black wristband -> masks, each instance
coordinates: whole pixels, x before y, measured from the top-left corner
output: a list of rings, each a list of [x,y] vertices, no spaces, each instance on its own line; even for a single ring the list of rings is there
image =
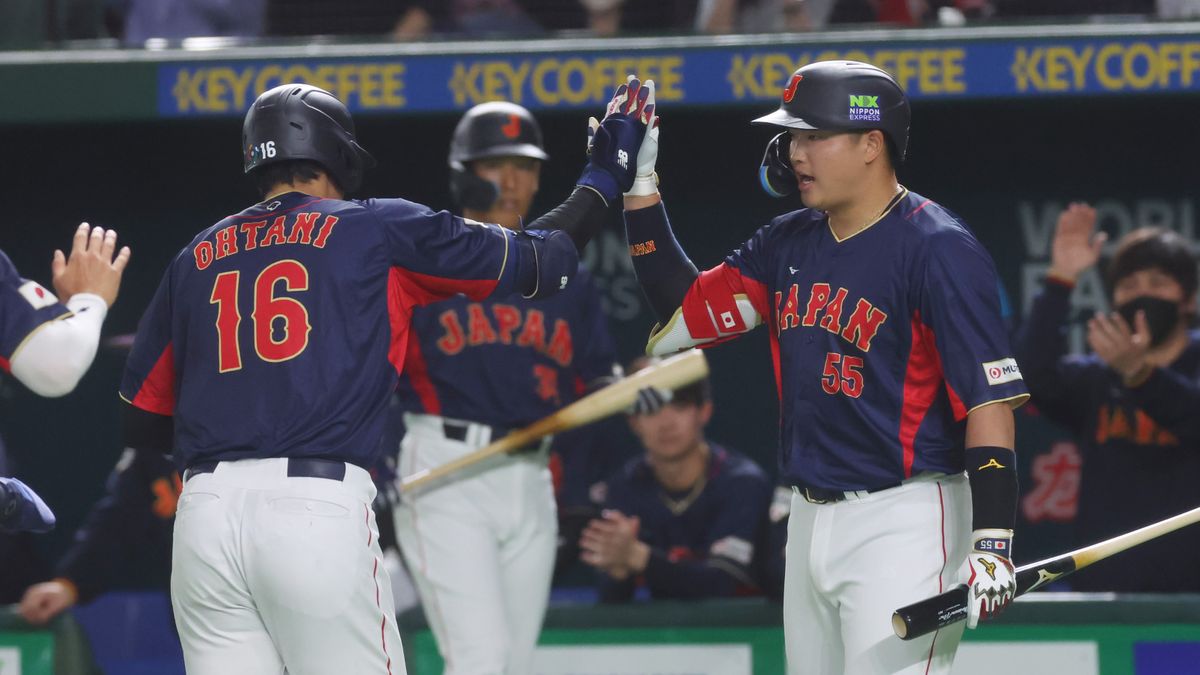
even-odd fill
[[[972,492],[973,518],[973,530],[988,529],[1014,530],[1018,492],[1015,452],[1010,449],[991,446],[979,446],[966,449],[965,454],[966,467]]]

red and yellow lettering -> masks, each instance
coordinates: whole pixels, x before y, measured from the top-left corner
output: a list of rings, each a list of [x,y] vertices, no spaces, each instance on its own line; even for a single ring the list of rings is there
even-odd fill
[[[281,215],[276,217],[270,227],[267,229],[263,239],[259,245],[265,247],[277,244],[282,244],[286,243],[286,239],[284,227],[286,216]]]
[[[210,298],[210,304],[217,304],[217,318],[215,323],[218,336],[218,372],[223,373],[239,370],[242,366],[240,354],[239,331],[241,317],[237,301],[240,272],[236,270],[222,273],[217,275]]]
[[[475,346],[486,343],[494,343],[498,340],[496,334],[484,312],[482,306],[476,303],[471,303],[467,309],[468,316],[469,336],[468,341],[471,346]]]
[[[252,316],[255,334],[255,347],[258,354],[264,361],[277,362],[289,360],[296,357],[306,349],[312,327],[306,307],[298,300],[288,297],[275,297],[275,286],[282,280],[286,292],[307,291],[309,276],[307,269],[299,261],[287,259],[278,261],[266,267],[259,275],[255,283],[255,306]],[[276,319],[281,319],[282,338],[276,341],[274,333]]]
[[[830,332],[836,334],[841,330],[841,318],[843,306],[847,295],[847,290],[840,287],[836,292],[832,300],[827,303],[825,307],[825,316],[820,319],[820,326]]]
[[[798,296],[799,288],[798,284],[792,284],[788,292],[787,299],[778,310],[776,323],[778,332],[797,327],[801,321],[798,313],[799,307]],[[782,292],[776,292],[776,306],[779,307],[782,296]]]
[[[500,304],[495,304],[492,309],[497,322],[497,326],[499,333],[499,339],[504,344],[511,344],[513,332],[521,325],[521,314],[520,310],[513,306]]]
[[[887,317],[886,313],[873,306],[867,300],[859,298],[855,310],[851,316],[845,329],[841,334],[844,339],[853,343],[864,352],[870,350],[870,343]]]
[[[313,242],[313,246],[319,248],[324,248],[329,237],[339,219],[335,216],[327,215],[316,238]]]
[[[440,315],[439,322],[447,332],[436,342],[438,349],[448,355],[454,355],[462,351],[466,343],[463,330],[454,311],[448,310]]]
[[[1135,411],[1135,418],[1136,436],[1135,441],[1139,444],[1148,444],[1152,442],[1156,426],[1152,420],[1141,410]]]
[[[236,227],[231,225],[216,231],[216,258],[220,259],[229,255],[237,254],[238,250],[236,243]]]
[[[540,351],[546,350],[545,337],[544,314],[540,310],[530,309],[527,314],[524,327],[517,341],[518,346],[531,346]]]
[[[1113,410],[1110,422],[1109,431],[1110,437],[1117,439],[1127,439],[1131,438],[1131,428],[1128,419],[1120,407]]]
[[[805,315],[802,322],[802,326],[811,326],[815,325],[818,315],[825,307],[828,301],[830,292],[830,285],[826,283],[814,283],[811,288],[810,295],[807,305]]]
[[[194,248],[194,254],[196,266],[198,270],[204,270],[211,264],[214,258],[213,247],[212,243],[208,241],[201,241]]]
[[[240,224],[240,231],[245,235],[244,242],[244,250],[254,250],[257,246],[258,230],[262,227],[266,226],[266,220],[249,222]]]
[[[556,319],[554,331],[546,354],[563,368],[569,366],[573,357],[573,344],[569,325],[564,319]]]
[[[293,244],[297,243],[308,244],[312,243],[312,234],[317,218],[321,215],[318,213],[307,212],[297,214],[289,236],[286,242]]]

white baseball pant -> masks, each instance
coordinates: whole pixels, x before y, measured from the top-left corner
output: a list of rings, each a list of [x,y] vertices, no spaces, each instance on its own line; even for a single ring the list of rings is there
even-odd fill
[[[396,623],[389,580],[384,570],[372,502],[376,490],[366,470],[347,463],[343,480],[309,477],[288,477],[288,459],[274,458],[220,462],[213,472],[188,475],[179,501],[174,531],[171,589],[172,603],[189,675],[227,675],[234,673],[309,675],[399,675],[407,672]]]
[[[420,594],[426,615],[445,663],[444,675],[529,675],[548,600],[556,550],[557,522],[553,490],[544,444],[541,452],[506,456],[480,470],[453,477],[449,483],[413,495],[404,495],[395,510],[396,535]],[[444,464],[489,443],[491,431],[487,426],[471,424],[464,441],[445,438],[443,417],[405,414],[406,435],[402,441],[398,465],[400,477]]]
[[[894,609],[945,591],[958,583],[970,542],[972,509],[969,484],[964,474],[949,476],[935,474],[918,476],[897,487],[833,503],[812,504],[799,494],[793,494],[786,549],[784,626],[789,675],[949,674],[964,627],[963,623],[911,641],[897,639],[890,622]]]

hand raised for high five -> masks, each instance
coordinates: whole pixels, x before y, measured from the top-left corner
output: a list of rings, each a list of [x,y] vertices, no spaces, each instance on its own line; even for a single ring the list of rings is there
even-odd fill
[[[1096,211],[1085,203],[1072,203],[1059,216],[1052,245],[1051,264],[1047,274],[1073,283],[1080,274],[1096,264],[1108,235],[1103,232],[1095,233]]]
[[[117,232],[99,227],[89,228],[88,223],[81,223],[75,233],[69,258],[60,250],[56,250],[52,262],[53,285],[58,296],[63,302],[78,293],[90,293],[100,296],[110,308],[117,296],[122,275],[131,254],[129,247],[122,247],[114,260],[117,238]]]
[[[606,115],[602,121],[589,120],[588,135],[589,162],[577,184],[593,189],[609,204],[634,187],[635,181],[641,173],[643,140],[652,121],[656,122],[653,80],[643,83],[631,74],[626,84],[619,86],[606,108]],[[653,158],[650,157],[649,176],[653,176]],[[655,141],[653,155],[657,154]]]

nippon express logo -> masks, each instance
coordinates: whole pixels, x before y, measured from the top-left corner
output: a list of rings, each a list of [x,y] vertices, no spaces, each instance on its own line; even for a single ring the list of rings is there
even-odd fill
[[[881,121],[881,115],[878,100],[879,96],[857,95],[849,95],[849,121],[861,121],[876,122]]]

